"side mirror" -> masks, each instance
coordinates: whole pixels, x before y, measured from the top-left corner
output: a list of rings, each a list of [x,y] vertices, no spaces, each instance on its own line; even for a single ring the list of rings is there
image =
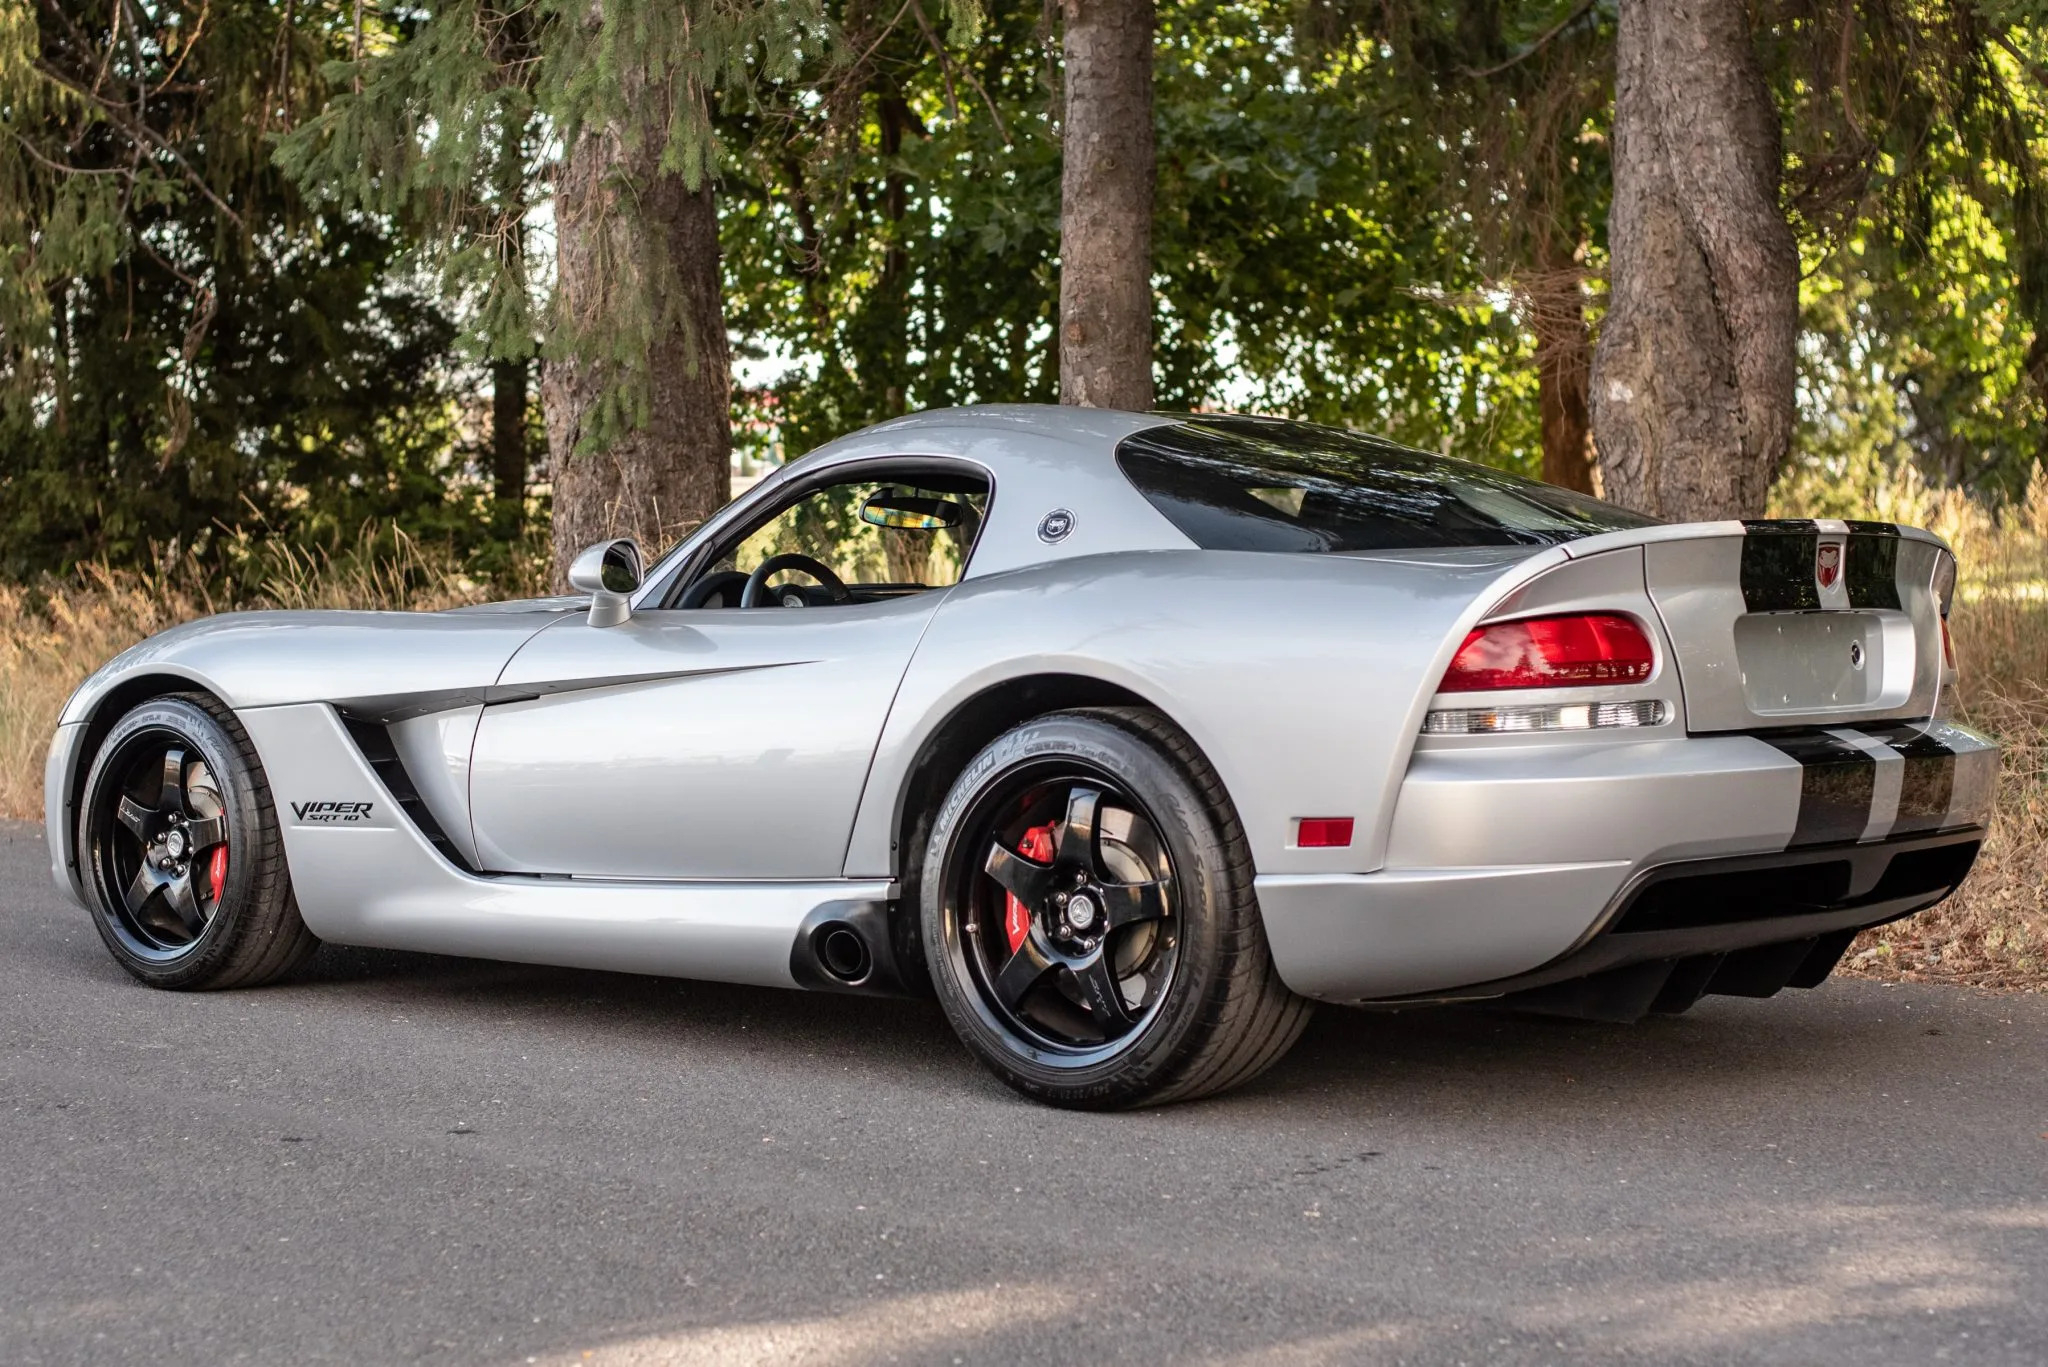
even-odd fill
[[[930,531],[960,525],[961,506],[949,500],[904,494],[892,488],[885,488],[865,500],[860,509],[861,520],[867,524],[890,529]]]
[[[592,595],[588,621],[594,627],[616,626],[626,621],[631,614],[630,594],[641,586],[643,571],[642,556],[637,543],[628,537],[596,543],[581,552],[571,564],[567,578],[572,588]]]

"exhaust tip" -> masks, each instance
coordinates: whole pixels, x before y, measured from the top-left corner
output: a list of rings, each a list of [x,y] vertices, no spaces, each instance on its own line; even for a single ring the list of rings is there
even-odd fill
[[[817,959],[826,972],[842,983],[857,984],[869,975],[873,966],[872,954],[864,937],[847,922],[833,921],[820,925],[814,934],[813,943]]]

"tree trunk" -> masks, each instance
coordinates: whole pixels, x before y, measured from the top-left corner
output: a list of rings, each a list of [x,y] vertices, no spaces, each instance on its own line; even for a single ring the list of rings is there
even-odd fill
[[[1782,152],[1777,112],[1758,68],[1742,0],[1620,0],[1610,239],[1612,296],[1594,361],[1592,413],[1606,498],[1654,515],[1679,520],[1756,516],[1789,446],[1793,423],[1798,265],[1794,239],[1778,202]]]
[[[491,458],[494,496],[509,527],[516,533],[523,523],[524,503],[529,460],[527,437],[527,417],[529,401],[529,361],[500,359],[490,363],[493,388]]]
[[[679,178],[657,168],[663,113],[651,108],[645,135],[629,149],[614,130],[585,130],[556,172],[557,302],[574,327],[607,316],[637,283],[649,326],[625,345],[644,350],[646,407],[640,421],[617,431],[618,369],[600,356],[572,348],[544,365],[543,392],[553,492],[554,579],[565,585],[568,564],[583,546],[613,536],[638,537],[649,560],[730,498],[730,358],[723,316],[716,201],[710,185],[691,193]]]
[[[1061,403],[1147,411],[1153,404],[1152,349],[1151,227],[1155,168],[1152,92],[1153,0],[1064,0],[1064,97],[1059,360]]]
[[[1542,478],[1549,483],[1587,494],[1595,493],[1595,459],[1589,405],[1592,346],[1585,315],[1580,269],[1572,244],[1546,225],[1537,238],[1537,273],[1527,289],[1538,373],[1542,450]]]

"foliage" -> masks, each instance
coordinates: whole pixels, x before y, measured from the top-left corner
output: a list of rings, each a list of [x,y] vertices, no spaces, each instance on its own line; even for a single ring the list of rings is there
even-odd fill
[[[616,372],[617,392],[599,413],[634,414],[645,406],[647,337],[676,322],[668,303],[676,294],[657,251],[654,271],[610,270],[583,317],[548,305],[527,244],[528,218],[547,199],[549,176],[564,147],[583,135],[616,138],[629,147],[655,143],[654,174],[677,176],[693,190],[712,172],[721,151],[711,115],[721,103],[745,104],[754,80],[789,76],[804,59],[826,51],[827,35],[804,0],[515,0],[453,0],[424,10],[396,3],[379,12],[380,40],[325,71],[336,92],[319,114],[283,140],[277,160],[310,194],[405,224],[418,259],[436,273],[445,297],[462,307],[468,347],[491,358],[524,359],[543,341],[546,355],[600,360]],[[616,435],[616,420],[595,433],[601,441]]]
[[[335,93],[316,114],[282,138],[275,161],[308,194],[407,226],[413,253],[436,273],[445,296],[464,305],[470,344],[492,358],[522,359],[533,354],[537,332],[525,221],[546,168],[535,98],[542,14],[537,0],[497,4],[457,0],[432,10],[372,10],[365,40],[333,58],[322,71]]]
[[[759,453],[778,447],[793,452],[904,410],[971,402],[1050,401],[1055,397],[1059,155],[1050,34],[1038,4],[990,4],[977,43],[949,44],[914,2],[888,23],[857,0],[839,11],[847,62],[812,66],[725,125],[734,155],[723,189],[731,324],[739,356],[781,373],[737,398],[740,435]],[[1410,137],[1384,97],[1385,63],[1372,46],[1309,60],[1294,42],[1286,6],[1187,0],[1161,6],[1155,70],[1160,169],[1152,271],[1159,301],[1158,391],[1162,407],[1257,406],[1379,429],[1428,445],[1521,465],[1534,459],[1533,379],[1505,297],[1481,297],[1484,279],[1433,193],[1443,165]]]
[[[1055,14],[1035,0],[943,5],[934,0],[606,0],[0,0],[0,575],[19,576],[94,555],[133,564],[211,539],[254,507],[276,536],[321,538],[370,516],[393,518],[490,567],[514,563],[507,526],[488,523],[473,388],[485,362],[585,354],[633,364],[663,305],[660,280],[628,273],[580,320],[550,308],[550,173],[579,129],[650,142],[657,174],[714,178],[722,203],[729,326],[751,386],[734,397],[741,442],[754,456],[794,451],[910,408],[1055,396],[1059,146]],[[1154,264],[1161,404],[1258,408],[1381,430],[1421,445],[1532,469],[1538,448],[1532,327],[1546,275],[1562,275],[1598,325],[1614,0],[1448,0],[1426,7],[1351,0],[1161,0],[1157,60],[1160,178]],[[1787,130],[1786,198],[1805,258],[1798,467],[1842,488],[1914,470],[1993,500],[2018,498],[2048,441],[2048,199],[2040,188],[2048,46],[2041,0],[1766,0],[1754,30]]]
[[[1938,482],[2004,498],[2020,495],[2048,447],[2048,184],[2041,176],[2048,138],[2048,8],[1970,0],[1865,0],[1845,19],[1835,6],[1783,0],[1764,33],[1787,129],[1787,200],[1802,236],[1805,259],[1801,456],[1839,475],[1871,454],[1891,465],[1910,463]]]
[[[270,164],[269,136],[327,97],[316,67],[346,39],[340,7],[247,0],[146,4],[133,0],[14,0],[0,9],[0,575],[16,576],[97,556],[126,564],[207,541],[217,523],[257,513],[292,536],[377,514],[450,529],[464,526],[445,316],[398,272],[393,234],[378,221],[313,210]]]

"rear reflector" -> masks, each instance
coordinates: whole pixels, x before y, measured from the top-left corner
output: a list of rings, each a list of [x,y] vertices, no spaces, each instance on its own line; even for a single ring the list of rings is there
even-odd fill
[[[1352,842],[1355,820],[1350,817],[1337,818],[1304,818],[1300,820],[1297,844],[1299,848],[1317,848],[1348,847]]]
[[[1640,683],[1650,677],[1655,659],[1652,646],[1642,627],[1632,618],[1618,614],[1575,614],[1496,623],[1470,631],[1440,685],[1440,692],[1478,691]]]
[[[1611,728],[1634,728],[1661,725],[1670,717],[1668,704],[1659,700],[1432,711],[1427,714],[1423,730],[1425,734],[1450,735],[1571,731]]]

